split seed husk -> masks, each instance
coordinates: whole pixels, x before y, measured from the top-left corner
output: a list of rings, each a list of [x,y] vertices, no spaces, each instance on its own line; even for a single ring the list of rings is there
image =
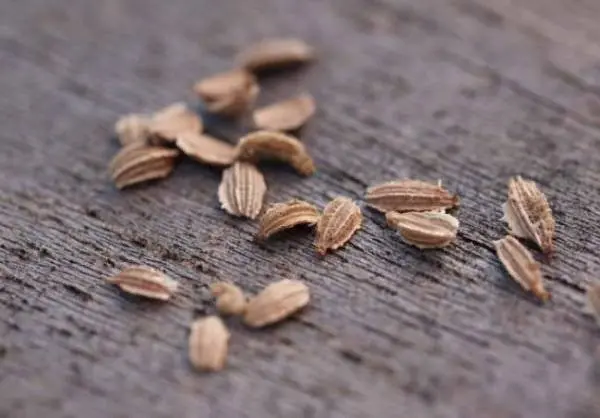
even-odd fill
[[[188,343],[189,349],[189,359],[193,366],[199,370],[204,371],[218,371],[224,368],[227,357],[230,334],[222,320],[216,316],[209,316],[192,322]]]
[[[275,103],[261,108],[254,111],[253,118],[255,126],[259,129],[277,131],[294,131],[301,127],[312,117],[316,110],[316,104],[314,98],[310,95],[306,93],[296,97]]]
[[[370,206],[384,213],[391,211],[401,212],[424,211],[442,211],[457,206],[459,202],[458,196],[452,194],[441,186],[441,184],[430,183],[418,180],[397,180],[369,187],[367,190],[365,199]]]
[[[587,292],[588,305],[591,312],[596,318],[600,325],[600,284],[596,283],[589,286]]]
[[[236,69],[214,75],[199,81],[194,85],[194,90],[199,97],[205,102],[206,107],[209,112],[219,114],[226,116],[238,116],[246,112],[254,103],[259,93],[260,89],[256,79],[254,75],[247,71],[242,69]]]
[[[290,316],[304,307],[309,303],[310,295],[308,287],[303,283],[299,281],[286,279],[269,285],[253,298],[248,303],[244,317],[244,323],[249,326],[257,328],[266,326],[280,321]]]
[[[159,142],[162,141],[170,143],[175,142],[178,136],[187,132],[198,133],[202,132],[203,126],[202,121],[196,113],[187,107],[186,103],[174,103],[154,113],[148,127],[149,132],[151,139],[155,139]]]
[[[138,142],[145,143],[149,135],[149,127],[151,116],[143,114],[129,114],[119,118],[115,125],[115,132],[120,142],[124,146]]]
[[[410,212],[406,213],[388,212],[386,215],[388,225],[398,231],[405,242],[421,249],[438,248],[444,247],[449,245],[456,239],[459,223],[455,217],[444,213],[434,212]]]
[[[246,217],[254,220],[260,213],[267,188],[264,178],[260,171],[254,165],[243,162],[237,162],[223,172],[222,180],[218,190],[218,194],[219,200],[223,209],[232,215]]]
[[[153,268],[144,266],[131,266],[124,269],[117,275],[107,278],[108,282],[119,286],[124,292],[153,299],[166,301],[175,293],[178,287],[178,283],[163,273]]]
[[[215,166],[228,166],[232,164],[237,157],[237,152],[236,148],[226,142],[217,139],[207,135],[191,132],[187,132],[178,136],[176,142],[177,147],[188,156],[202,163]]]
[[[302,64],[312,61],[315,57],[315,53],[313,48],[305,42],[299,39],[287,38],[282,38],[278,39],[268,39],[255,44],[247,48],[238,55],[237,61],[241,67],[245,68],[250,71],[258,72],[258,71],[279,69]]]
[[[121,189],[130,186],[143,182],[163,178],[169,175],[173,169],[179,152],[173,149],[156,146],[149,146],[139,142],[134,142],[122,148],[115,156],[109,164],[109,173],[117,188]]]
[[[504,216],[502,219],[508,223],[511,234],[531,241],[535,243],[546,253],[552,253],[554,249],[553,241],[555,233],[555,222],[549,205],[545,196],[539,189],[535,182],[522,179],[520,176],[510,179],[508,186],[508,200],[503,204]]]
[[[242,290],[237,286],[231,283],[225,282],[218,282],[211,284],[210,288],[213,296],[216,298],[216,306],[219,313],[226,315],[239,315],[243,314],[246,308],[247,302],[246,298]]]
[[[307,152],[305,147],[300,141],[293,137],[280,132],[268,131],[256,131],[241,138],[238,144],[239,159],[243,161],[249,161],[255,163],[264,160],[277,160],[285,162],[291,165],[299,173],[306,176],[313,174],[316,170],[313,160]]]
[[[360,208],[351,199],[344,197],[338,197],[327,204],[321,216],[317,225],[316,249],[322,256],[329,250],[336,250],[345,244],[361,226],[362,220],[362,216]]]
[[[542,301],[547,301],[550,297],[550,293],[545,290],[540,265],[531,254],[517,239],[509,235],[504,238],[494,242],[496,249],[499,258],[511,277],[520,284],[523,289],[531,292]]]
[[[261,240],[266,239],[272,235],[284,230],[289,229],[301,224],[314,225],[318,222],[320,215],[319,211],[315,206],[300,200],[294,199],[286,202],[274,204],[268,208],[260,220],[260,224],[257,238]]]

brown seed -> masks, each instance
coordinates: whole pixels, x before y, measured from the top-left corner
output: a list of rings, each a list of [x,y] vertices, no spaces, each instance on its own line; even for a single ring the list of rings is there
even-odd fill
[[[188,132],[200,133],[203,128],[202,121],[198,115],[187,107],[184,103],[175,103],[160,110],[153,115],[149,125],[149,132],[151,136],[160,140],[168,142],[174,142],[179,135]]]
[[[399,212],[424,211],[438,211],[447,209],[458,205],[459,200],[457,196],[450,193],[439,184],[434,184],[417,180],[397,180],[373,186],[368,188],[365,197],[368,205],[382,212],[394,211]]]
[[[516,236],[530,240],[534,242],[546,253],[551,253],[554,249],[553,241],[555,233],[555,222],[551,210],[544,194],[540,191],[535,182],[524,180],[519,176],[510,179],[508,186],[508,200],[503,204],[504,215],[503,219],[508,223],[510,229],[510,233]]]
[[[218,317],[214,316],[210,316],[194,321],[191,326],[191,330],[188,343],[189,347],[189,359],[193,366],[199,370],[204,371],[218,371],[224,368],[227,356],[230,334],[222,320]]]
[[[119,286],[124,291],[128,293],[153,299],[162,300],[167,300],[177,291],[178,283],[163,273],[150,267],[142,266],[131,266],[124,269],[118,274],[112,277],[107,278],[108,282]]]
[[[137,142],[145,143],[149,134],[150,116],[143,114],[129,114],[121,117],[115,124],[115,132],[120,142],[124,146]]]
[[[254,111],[253,118],[255,126],[260,129],[278,131],[292,131],[300,128],[316,111],[316,105],[312,96],[306,93],[299,96],[269,105]]]
[[[225,142],[204,134],[190,132],[186,132],[178,136],[176,142],[177,147],[190,157],[202,163],[217,166],[228,166],[234,163],[237,156],[236,148]]]
[[[596,283],[589,286],[587,290],[588,305],[592,315],[593,313],[600,324],[600,284]]]
[[[239,287],[231,283],[225,282],[216,282],[211,285],[210,288],[213,295],[216,299],[216,305],[217,309],[221,314],[228,315],[241,315],[245,310],[247,301],[245,295]]]
[[[246,308],[244,319],[244,323],[251,327],[261,327],[281,321],[306,306],[310,299],[309,289],[306,285],[298,281],[285,279],[269,285],[257,295],[250,300]]]
[[[255,219],[258,215],[262,207],[265,193],[267,189],[265,181],[263,176],[257,168],[251,164],[242,162],[236,162],[235,164],[223,172],[222,180],[218,190],[218,195],[222,208],[230,214]]]
[[[261,217],[259,229],[257,236],[258,239],[266,239],[272,235],[286,229],[292,228],[298,225],[303,224],[313,225],[318,222],[320,215],[319,211],[315,206],[300,200],[293,199],[287,202],[281,203],[277,203],[268,208],[264,215]]]
[[[253,105],[259,93],[260,89],[258,84],[254,75],[243,69],[236,69],[220,73],[201,80],[194,85],[194,90],[199,97],[204,101],[209,112],[215,113],[228,116],[237,116],[242,114]]]
[[[176,158],[179,154],[177,150],[156,146],[148,146],[138,142],[134,142],[122,148],[115,156],[109,164],[109,170],[111,177],[115,184],[119,189],[146,181],[164,178],[172,172],[175,164]]]
[[[444,247],[450,244],[456,239],[459,223],[455,217],[444,213],[430,212],[411,212],[407,213],[389,212],[385,214],[389,226],[399,231],[401,236],[404,241],[421,249],[436,248]]]
[[[344,245],[361,226],[362,218],[360,208],[351,199],[344,197],[337,197],[326,206],[321,217],[317,225],[317,230],[316,247],[318,252],[323,255],[329,250],[334,250],[339,248]]]
[[[305,42],[299,39],[282,39],[265,40],[249,47],[239,54],[237,60],[241,66],[251,71],[258,71],[276,69],[306,63],[313,60],[315,55],[314,49]]]
[[[499,258],[511,277],[520,284],[523,289],[531,292],[542,301],[546,301],[550,298],[550,294],[544,288],[540,264],[536,262],[530,252],[515,238],[511,236],[507,236],[504,238],[494,242],[496,249]]]
[[[256,131],[241,138],[238,144],[239,159],[245,161],[256,163],[263,160],[277,160],[286,162],[296,169],[301,174],[307,176],[313,174],[316,170],[313,162],[302,143],[295,138],[280,132],[268,131]]]

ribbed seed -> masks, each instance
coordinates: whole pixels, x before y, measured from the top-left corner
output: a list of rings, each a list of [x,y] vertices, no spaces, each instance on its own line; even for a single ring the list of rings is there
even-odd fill
[[[119,286],[124,291],[128,293],[153,299],[164,300],[168,300],[176,291],[178,286],[176,282],[163,273],[150,267],[142,266],[131,266],[124,269],[117,275],[107,278],[108,282]]]
[[[286,202],[274,204],[268,208],[260,220],[260,224],[257,238],[262,240],[266,239],[270,236],[286,229],[292,228],[301,224],[313,225],[318,222],[320,215],[319,211],[315,206],[303,201],[294,199]]]
[[[251,219],[255,219],[261,211],[265,194],[267,189],[263,176],[257,168],[251,164],[242,162],[236,162],[235,164],[223,172],[222,180],[218,190],[218,195],[222,208],[232,215],[247,217]]]
[[[299,96],[272,104],[261,108],[254,111],[253,118],[255,126],[259,129],[277,131],[291,131],[296,130],[303,126],[316,111],[316,105],[312,96],[306,93]]]
[[[230,334],[222,320],[215,316],[209,316],[192,322],[188,345],[189,357],[190,361],[195,368],[202,371],[219,371],[225,367],[228,350],[228,343],[230,338]]]
[[[237,62],[244,68],[253,71],[271,70],[306,63],[314,59],[315,54],[314,49],[305,42],[299,39],[293,39],[268,39],[255,44],[247,48],[238,55]]]
[[[307,305],[310,299],[310,295],[308,287],[301,282],[294,280],[289,280],[285,279],[271,284],[248,302],[244,317],[244,323],[249,326],[254,327],[261,327],[278,322],[290,316]]]
[[[179,154],[177,150],[155,146],[146,146],[139,142],[135,142],[121,149],[109,164],[109,170],[111,177],[115,184],[119,189],[146,181],[153,180],[165,177],[172,172],[175,164],[176,158]]]
[[[456,239],[459,223],[455,217],[444,213],[430,212],[411,212],[407,213],[389,212],[386,215],[388,225],[399,232],[404,241],[421,249],[436,248],[444,247],[450,244]]]
[[[361,226],[362,218],[360,208],[351,199],[344,197],[337,197],[326,206],[321,216],[317,225],[317,230],[316,247],[318,252],[323,255],[329,250],[334,250],[339,248],[344,245]]]
[[[459,200],[457,196],[453,195],[439,184],[435,184],[417,180],[397,180],[373,186],[368,188],[365,197],[368,204],[372,207],[380,211],[385,212],[393,211],[400,212],[423,211],[436,211],[448,209],[458,205]]]

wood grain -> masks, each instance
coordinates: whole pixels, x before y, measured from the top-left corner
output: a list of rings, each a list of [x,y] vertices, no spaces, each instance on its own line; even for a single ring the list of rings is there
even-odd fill
[[[304,1],[112,0],[92,2],[69,0],[0,1],[0,236],[0,417],[344,417],[554,417],[593,418],[600,415],[600,331],[592,317],[583,314],[584,289],[600,276],[600,69],[598,65],[600,7],[595,1],[407,0],[318,0]],[[444,250],[423,252],[402,243],[380,215],[365,208],[365,226],[342,251],[319,259],[306,232],[285,234],[261,246],[252,240],[258,225],[229,217],[219,209],[216,193],[221,171],[191,162],[182,163],[167,180],[119,193],[109,181],[105,166],[119,147],[111,128],[121,113],[153,110],[180,99],[194,100],[189,90],[195,79],[228,69],[237,50],[267,36],[298,36],[318,47],[319,62],[299,71],[262,78],[261,106],[306,90],[315,95],[319,111],[301,134],[318,167],[317,175],[303,180],[285,167],[267,167],[268,202],[303,197],[321,206],[337,194],[360,200],[368,184],[403,177],[442,181],[461,196],[458,243]],[[251,293],[282,278],[299,279],[311,286],[312,305],[296,319],[271,329],[251,332],[232,320],[229,366],[222,374],[204,375],[192,371],[185,354],[190,320],[215,311],[207,286],[217,280],[231,280]],[[499,222],[508,177],[519,174],[537,181],[547,194],[557,220],[557,256],[541,266],[554,300],[542,307],[511,282],[496,258],[491,241],[504,235],[506,227]],[[180,281],[181,291],[170,304],[160,305],[125,297],[103,280],[127,263],[153,265]],[[235,141],[244,128],[209,119],[209,133]]]

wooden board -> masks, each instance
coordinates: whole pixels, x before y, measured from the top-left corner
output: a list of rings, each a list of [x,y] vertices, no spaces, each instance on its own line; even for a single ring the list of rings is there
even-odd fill
[[[89,2],[71,0],[3,0],[0,11],[0,417],[399,417],[600,417],[600,329],[584,310],[585,288],[600,277],[600,5],[597,1],[521,0],[314,0],[306,1],[112,0]],[[119,147],[111,132],[117,116],[128,112],[151,110],[182,99],[195,103],[189,89],[195,79],[229,68],[236,51],[255,40],[272,36],[300,36],[318,47],[320,61],[309,68],[264,79],[260,105],[306,90],[315,94],[320,110],[301,136],[319,166],[318,175],[304,180],[283,167],[266,168],[269,202],[300,196],[321,206],[338,194],[360,200],[368,184],[400,177],[438,180],[462,196],[458,243],[444,250],[421,252],[402,243],[377,213],[364,209],[364,227],[344,250],[319,259],[306,232],[290,233],[261,247],[252,240],[257,225],[226,216],[215,197],[221,172],[190,162],[182,163],[170,179],[119,193],[107,179],[106,164]],[[208,376],[191,371],[185,352],[189,321],[215,310],[206,285],[216,280],[232,280],[251,293],[280,278],[302,279],[312,289],[313,303],[302,315],[278,327],[252,332],[230,320],[232,336],[228,370]],[[500,218],[508,177],[518,174],[537,181],[548,195],[557,220],[557,256],[542,265],[553,300],[543,307],[509,280],[497,260],[491,242],[506,233]],[[181,282],[181,291],[172,303],[158,304],[126,298],[103,280],[129,262],[157,266]],[[234,142],[244,128],[211,121],[210,131]]]

